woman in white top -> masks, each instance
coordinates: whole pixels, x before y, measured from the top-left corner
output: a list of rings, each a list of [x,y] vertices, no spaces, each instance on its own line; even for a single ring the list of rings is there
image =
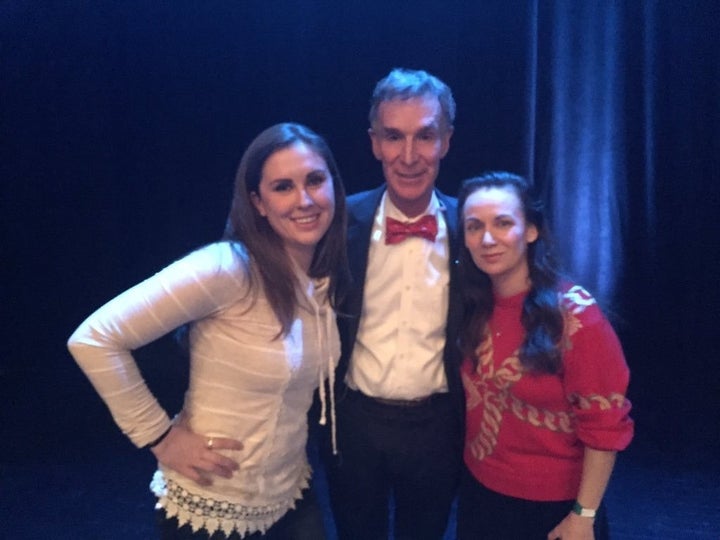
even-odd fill
[[[237,173],[233,199],[223,241],[198,249],[110,301],[85,320],[68,341],[69,349],[111,411],[115,421],[136,446],[150,448],[160,463],[150,486],[156,496],[161,539],[323,538],[322,518],[307,484],[311,474],[306,455],[307,417],[314,391],[319,387],[322,406],[320,424],[335,413],[333,395],[326,405],[325,378],[332,377],[340,351],[333,306],[348,277],[345,249],[345,193],[335,161],[324,139],[302,125],[286,123],[269,127],[254,140],[244,154]],[[190,376],[182,411],[172,420],[147,387],[130,352],[186,324],[189,330]]]

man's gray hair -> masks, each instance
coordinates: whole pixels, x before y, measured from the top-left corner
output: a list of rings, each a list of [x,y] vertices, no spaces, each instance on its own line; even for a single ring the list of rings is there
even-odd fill
[[[370,127],[374,126],[377,120],[379,105],[384,102],[398,99],[402,100],[429,95],[437,98],[441,107],[445,128],[451,129],[454,124],[456,105],[450,89],[446,84],[436,77],[423,70],[413,70],[402,68],[395,68],[385,77],[377,83],[372,96],[369,117]]]

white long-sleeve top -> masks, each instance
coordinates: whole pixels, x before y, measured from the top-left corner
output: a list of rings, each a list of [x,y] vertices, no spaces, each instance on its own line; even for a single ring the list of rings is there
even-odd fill
[[[340,349],[334,317],[327,297],[328,279],[312,280],[297,268],[296,273],[301,286],[297,293],[299,307],[289,335],[278,337],[281,328],[260,286],[253,293],[248,289],[252,262],[241,245],[221,242],[197,250],[110,301],[85,320],[68,341],[70,351],[109,408],[117,424],[139,448],[158,438],[172,421],[148,389],[130,352],[190,321],[190,377],[181,418],[193,432],[210,437],[229,437],[244,442],[242,451],[219,450],[240,463],[240,469],[230,479],[214,476],[212,486],[203,487],[171,470],[159,467],[150,486],[169,515],[178,517],[180,526],[189,522],[195,530],[205,527],[211,534],[216,530],[237,531],[242,535],[265,530],[295,504],[311,473],[306,457],[307,415],[315,388],[335,369]]]

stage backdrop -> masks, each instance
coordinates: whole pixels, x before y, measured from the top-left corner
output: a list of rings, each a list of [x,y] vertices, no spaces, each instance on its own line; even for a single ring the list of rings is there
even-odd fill
[[[489,169],[505,169],[529,176],[543,190],[567,270],[599,297],[621,333],[633,374],[631,390],[640,437],[668,445],[680,440],[717,444],[720,416],[716,391],[720,382],[716,272],[720,261],[717,218],[720,171],[720,4],[715,0],[657,1],[280,1],[33,2],[6,0],[0,4],[0,103],[3,257],[3,335],[0,353],[0,414],[5,452],[18,458],[30,452],[57,452],[67,436],[96,437],[110,419],[65,350],[64,341],[81,319],[104,301],[197,246],[218,239],[226,219],[235,168],[246,145],[263,128],[279,121],[302,121],[328,137],[350,193],[378,185],[383,179],[369,148],[367,114],[369,96],[376,81],[396,66],[427,69],[451,85],[458,105],[456,128],[438,184],[452,194],[462,179]],[[160,396],[176,405],[184,373],[170,343],[162,343],[139,355]],[[44,442],[28,449],[27,440]]]

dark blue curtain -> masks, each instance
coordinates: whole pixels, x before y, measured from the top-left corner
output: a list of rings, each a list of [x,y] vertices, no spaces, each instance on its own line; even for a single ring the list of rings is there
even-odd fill
[[[720,295],[713,283],[720,259],[720,243],[714,240],[720,195],[720,4],[716,2],[570,2],[536,2],[536,85],[529,89],[536,113],[532,165],[535,179],[544,189],[554,228],[569,272],[600,298],[621,333],[634,375],[631,387],[642,434],[653,431],[659,444],[702,439],[716,446],[720,433],[717,401],[707,391],[720,383],[718,323],[720,316]]]
[[[11,396],[17,412],[0,406],[0,425],[19,433],[29,429],[55,429],[60,441],[65,427],[79,422],[72,409],[54,406],[59,395],[70,396],[89,412],[101,409],[62,345],[79,320],[100,303],[194,247],[219,237],[225,220],[235,167],[245,146],[261,128],[284,119],[305,122],[329,138],[350,193],[376,185],[382,180],[366,135],[368,101],[374,83],[396,65],[427,69],[450,83],[458,103],[456,130],[438,184],[452,194],[461,179],[489,169],[507,169],[531,176],[545,194],[560,250],[569,273],[598,296],[613,314],[633,371],[632,396],[647,436],[662,439],[669,430],[692,439],[720,440],[720,419],[714,389],[719,387],[718,290],[713,282],[720,257],[716,221],[720,184],[720,9],[717,0],[618,1],[516,0],[383,2],[283,1],[32,2],[9,0],[0,3],[0,218],[2,225],[4,339],[0,340],[0,394]],[[36,386],[46,398],[29,401],[22,388]],[[94,415],[87,414],[88,427],[105,426]],[[57,418],[53,427],[26,419]],[[714,428],[696,428],[701,418]]]
[[[625,155],[624,75],[627,61],[622,22],[621,4],[613,2],[558,2],[539,2],[537,43],[540,51],[540,80],[535,89],[537,102],[547,109],[545,121],[536,123],[536,134],[547,156],[541,167],[534,163],[536,178],[545,184],[555,235],[566,256],[565,261],[570,273],[602,300],[612,300],[624,265],[621,222],[627,214]]]

